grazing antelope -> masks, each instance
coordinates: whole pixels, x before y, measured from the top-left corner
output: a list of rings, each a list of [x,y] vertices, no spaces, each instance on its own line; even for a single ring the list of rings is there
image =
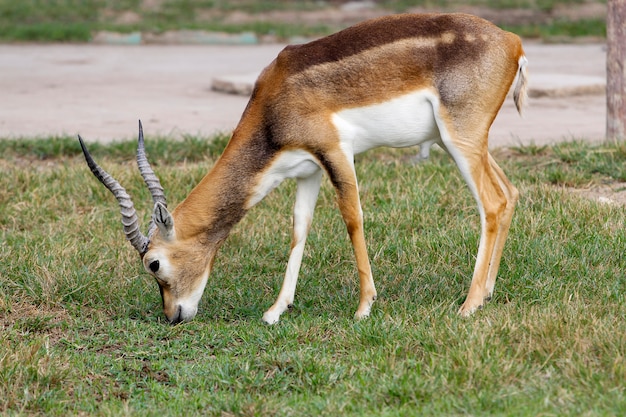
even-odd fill
[[[376,292],[364,239],[363,218],[354,164],[354,155],[379,146],[404,147],[436,143],[451,155],[476,200],[481,220],[481,237],[469,293],[459,312],[467,317],[491,297],[518,193],[488,151],[488,131],[515,79],[514,100],[520,114],[526,91],[526,60],[519,37],[477,17],[463,14],[404,14],[366,21],[327,37],[302,45],[286,47],[258,78],[251,97],[227,147],[213,168],[171,213],[167,208],[164,192],[145,155],[143,134],[140,123],[137,157],[138,166],[154,200],[154,211],[147,236],[142,235],[133,203],[123,187],[94,162],[79,136],[87,164],[98,179],[114,194],[120,204],[126,237],[139,253],[146,269],[158,282],[167,319],[173,324],[194,318],[218,249],[243,216],[286,178],[296,178],[297,187],[293,217],[293,238],[284,281],[277,299],[262,318],[271,325],[292,305],[305,244],[324,170],[337,192],[337,201],[354,249],[360,284],[360,299],[355,318],[368,317]]]

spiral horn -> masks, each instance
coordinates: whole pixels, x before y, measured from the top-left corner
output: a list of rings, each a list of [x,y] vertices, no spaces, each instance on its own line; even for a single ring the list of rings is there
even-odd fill
[[[149,189],[154,203],[160,203],[167,207],[166,197],[165,196],[163,187],[162,187],[158,178],[155,174],[147,158],[144,145],[143,129],[141,121],[139,121],[139,132],[137,154],[137,163],[142,177],[148,188]]]
[[[130,197],[120,183],[98,165],[93,159],[86,147],[80,135],[77,135],[87,164],[94,175],[116,198],[120,207],[124,232],[133,247],[142,255],[146,252],[149,241],[149,239],[141,233],[137,214],[132,201]]]

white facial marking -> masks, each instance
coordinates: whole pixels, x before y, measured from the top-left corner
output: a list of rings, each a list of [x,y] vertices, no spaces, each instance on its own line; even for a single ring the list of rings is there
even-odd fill
[[[152,272],[150,269],[150,264],[155,261],[159,261],[159,266],[158,271],[154,274],[162,281],[167,283],[172,275],[173,269],[167,257],[163,254],[159,252],[152,251],[146,259],[145,265],[146,265],[148,271]]]
[[[198,305],[203,294],[207,282],[208,280],[209,272],[208,270],[204,273],[199,285],[194,289],[192,293],[188,295],[184,298],[180,298],[177,302],[181,309],[181,319],[185,321],[190,320],[194,318],[196,314],[198,309]]]

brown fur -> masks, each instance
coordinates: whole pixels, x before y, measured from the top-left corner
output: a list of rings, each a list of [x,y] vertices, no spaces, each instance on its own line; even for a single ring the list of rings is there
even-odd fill
[[[331,121],[331,115],[337,111],[380,103],[414,91],[428,90],[439,99],[441,106],[436,115],[445,125],[450,141],[441,143],[460,162],[470,166],[465,179],[475,186],[475,196],[484,212],[481,245],[468,298],[460,311],[467,315],[480,306],[491,294],[518,193],[488,153],[487,133],[518,71],[523,52],[519,38],[479,18],[462,14],[425,14],[389,16],[365,22],[309,44],[286,47],[259,77],[250,100],[226,150],[215,166],[173,213],[176,235],[176,242],[166,244],[155,232],[148,251],[163,245],[172,245],[169,259],[177,268],[178,276],[160,286],[165,289],[164,303],[167,316],[175,315],[176,298],[192,291],[200,274],[210,268],[215,253],[232,228],[246,213],[253,190],[261,181],[272,162],[284,151],[299,149],[309,152],[326,171],[337,191],[338,203],[354,248],[360,280],[361,294],[357,317],[366,316],[376,295],[366,248],[356,177],[340,146],[338,133]],[[278,302],[271,309],[282,310],[284,306]],[[524,83],[515,96],[523,96]]]

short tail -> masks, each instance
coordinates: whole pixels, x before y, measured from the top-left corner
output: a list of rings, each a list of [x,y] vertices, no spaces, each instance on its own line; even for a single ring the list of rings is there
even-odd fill
[[[521,115],[523,111],[523,107],[525,106],[528,95],[527,96],[528,74],[527,70],[528,60],[523,54],[519,59],[519,66],[518,73],[516,79],[516,83],[513,95],[514,101],[519,114]]]

